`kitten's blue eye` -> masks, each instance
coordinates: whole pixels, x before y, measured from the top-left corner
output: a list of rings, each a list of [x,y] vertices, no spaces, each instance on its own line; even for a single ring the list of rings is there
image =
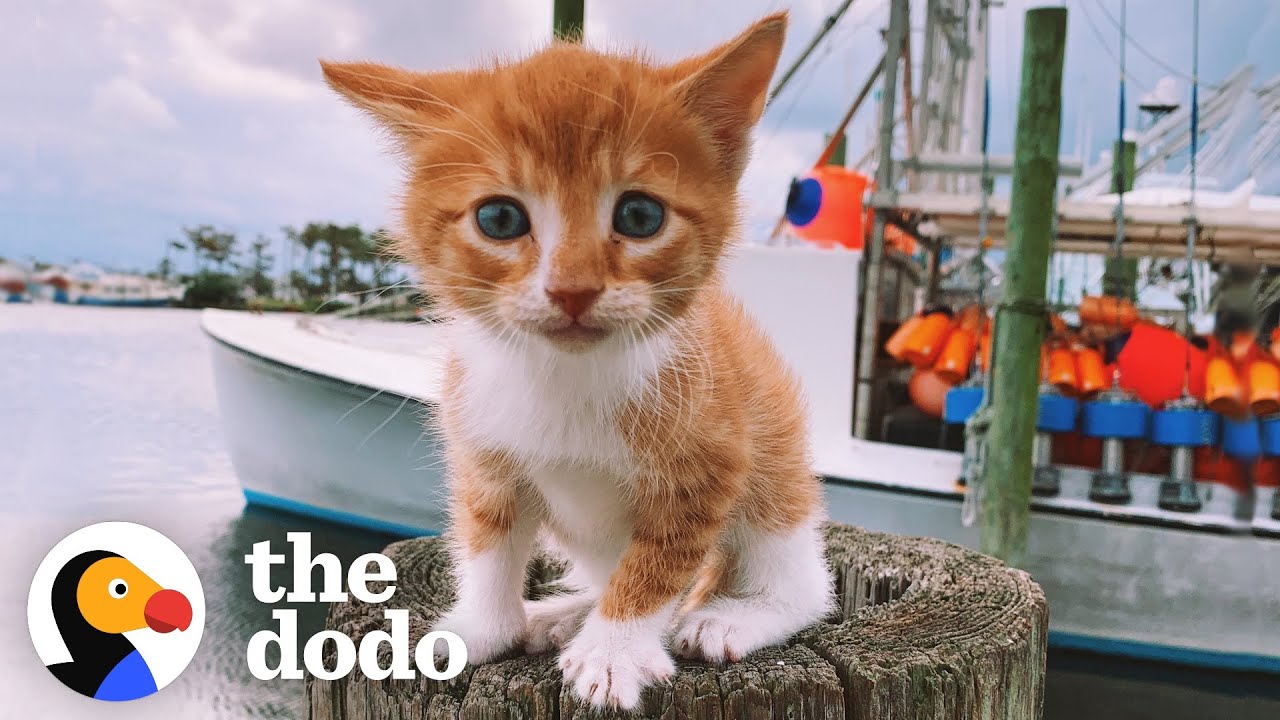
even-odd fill
[[[486,201],[477,208],[475,215],[477,227],[488,237],[495,240],[510,240],[530,234],[531,226],[527,213],[517,202],[508,198],[495,198]]]
[[[613,217],[613,228],[615,232],[631,238],[642,239],[652,237],[662,228],[665,218],[665,208],[659,201],[647,195],[636,192],[623,194],[615,207]]]

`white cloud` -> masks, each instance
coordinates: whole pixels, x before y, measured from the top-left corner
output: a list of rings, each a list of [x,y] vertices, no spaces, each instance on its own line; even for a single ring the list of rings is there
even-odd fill
[[[245,62],[234,56],[189,22],[183,22],[171,29],[169,37],[177,58],[177,66],[193,84],[192,89],[211,95],[225,95],[245,97],[260,97],[283,100],[295,100],[316,94],[318,86],[271,67]]]
[[[164,130],[176,128],[178,124],[165,102],[145,88],[135,79],[124,76],[116,76],[94,88],[90,112],[95,119],[125,127],[140,127],[145,129]]]
[[[151,263],[167,232],[184,222],[225,224],[246,234],[310,220],[356,221],[369,226],[386,223],[399,172],[394,159],[382,151],[375,128],[324,88],[316,59],[369,59],[424,69],[466,66],[496,53],[518,56],[548,41],[552,4],[543,0],[270,0],[101,0],[96,3],[0,3],[0,27],[16,29],[0,48],[0,157],[19,222],[78,250]],[[743,186],[749,231],[766,230],[783,206],[789,178],[807,168],[880,52],[885,0],[857,0],[815,59],[765,116]],[[587,0],[587,41],[595,47],[646,47],[659,58],[671,59],[712,48],[767,12],[789,6],[793,17],[782,64],[795,57],[839,0]],[[1063,152],[1070,152],[1077,125],[1093,121],[1096,148],[1106,144],[1114,126],[1115,67],[1072,3],[1065,94]],[[1203,17],[1202,55],[1205,74],[1219,76],[1246,59],[1258,63],[1260,79],[1280,71],[1280,55],[1268,51],[1280,13],[1272,0],[1241,0]],[[993,151],[1010,151],[1023,11],[1042,0],[1009,0],[992,14]],[[1129,34],[1158,56],[1182,68],[1188,59],[1188,20],[1162,11],[1166,0],[1131,0]],[[42,190],[78,198],[76,221],[24,210],[39,177]],[[859,158],[869,145],[876,103],[866,103],[849,135],[849,156]],[[1131,76],[1148,82],[1165,73],[1136,52],[1129,55]],[[1115,35],[1100,14],[1093,14],[1113,47]],[[1280,170],[1262,178],[1265,187],[1278,187]],[[83,129],[85,107],[92,108],[93,132]],[[138,227],[156,227],[156,237],[143,236]],[[917,1],[915,27],[925,4]]]

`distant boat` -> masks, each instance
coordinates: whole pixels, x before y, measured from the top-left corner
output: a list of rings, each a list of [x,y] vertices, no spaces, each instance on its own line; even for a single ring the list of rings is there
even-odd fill
[[[65,275],[69,281],[60,298],[56,286],[52,291],[52,301],[85,305],[119,307],[161,307],[169,305],[182,297],[183,287],[165,281],[135,274],[108,272],[87,263],[77,263],[68,269]]]
[[[60,304],[66,304],[70,302],[70,293],[71,281],[69,276],[65,270],[59,267],[51,267],[37,272],[33,276],[33,296],[37,299],[46,300]]]
[[[13,303],[28,302],[30,298],[29,283],[26,269],[15,263],[0,260],[0,295],[6,303]]]

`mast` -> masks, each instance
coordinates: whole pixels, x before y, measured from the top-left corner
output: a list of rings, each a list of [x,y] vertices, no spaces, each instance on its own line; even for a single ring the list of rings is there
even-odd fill
[[[1137,258],[1124,258],[1125,222],[1125,193],[1132,189],[1136,167],[1136,145],[1126,142],[1125,135],[1127,130],[1126,113],[1126,92],[1127,0],[1122,0],[1120,11],[1119,79],[1118,121],[1117,138],[1113,147],[1113,185],[1111,189],[1118,197],[1114,216],[1115,224],[1115,235],[1112,247],[1112,256],[1104,259],[1103,294],[1134,300],[1136,287]]]
[[[823,24],[807,46],[781,76],[768,96],[768,102],[772,102],[782,91],[795,74],[814,51],[822,40],[835,26],[851,5],[854,0],[844,0],[840,6],[829,16],[825,19]]]
[[[870,432],[874,365],[878,340],[881,269],[888,210],[893,204],[894,188],[892,152],[900,55],[903,45],[903,34],[908,31],[908,0],[890,0],[889,22],[885,40],[886,53],[884,63],[878,137],[878,162],[876,174],[876,190],[872,197],[874,212],[873,234],[867,247],[865,282],[861,301],[862,322],[858,348],[856,383],[854,435],[865,440]]]

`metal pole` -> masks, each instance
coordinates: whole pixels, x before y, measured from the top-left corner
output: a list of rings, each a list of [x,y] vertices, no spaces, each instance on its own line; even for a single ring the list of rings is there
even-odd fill
[[[554,0],[553,9],[553,34],[556,39],[569,42],[581,42],[584,28],[584,0]]]
[[[1190,182],[1189,187],[1189,214],[1185,221],[1187,228],[1186,251],[1186,275],[1187,281],[1185,306],[1187,334],[1191,335],[1194,292],[1194,270],[1195,248],[1198,238],[1198,221],[1196,213],[1198,135],[1199,119],[1198,93],[1199,89],[1199,0],[1193,0],[1193,61],[1190,116],[1189,161]],[[1191,349],[1188,341],[1184,363],[1184,382],[1183,395],[1189,395],[1189,380],[1191,369]]]
[[[1129,156],[1125,138],[1126,126],[1126,88],[1127,2],[1122,2],[1120,10],[1119,71],[1118,134],[1113,150],[1113,173],[1112,192],[1118,196],[1114,217],[1116,229],[1113,245],[1113,254],[1104,261],[1103,290],[1104,294],[1133,299],[1136,291],[1137,258],[1124,258],[1125,221],[1125,193],[1132,189],[1136,166],[1136,145],[1131,144],[1135,149],[1135,156]]]
[[[893,162],[892,155],[899,62],[903,33],[907,32],[908,0],[890,0],[889,22],[885,40],[886,53],[884,65],[879,124],[879,158],[876,176],[877,188],[871,199],[875,210],[872,238],[866,252],[866,269],[861,308],[862,324],[859,341],[856,384],[854,435],[865,440],[869,437],[874,364],[878,340],[879,311],[882,257],[888,209],[892,205],[894,193]]]
[[[1039,353],[1045,322],[1045,292],[1052,235],[1058,172],[1062,99],[1061,93],[1067,19],[1065,7],[1031,9],[1026,15],[1011,201],[1007,232],[1008,253],[1005,263],[1005,299],[998,308],[993,351],[1000,361],[993,366],[991,424],[982,471],[981,520],[981,550],[1015,565],[1022,560],[1026,547],[1033,466],[1032,451],[1038,407]]]
[[[1122,237],[1124,231],[1123,194],[1132,190],[1136,173],[1136,142],[1129,140],[1118,140],[1113,146],[1113,178],[1111,191],[1120,195],[1116,217],[1117,237]],[[1122,253],[1105,258],[1103,281],[1103,294],[1131,299],[1136,299],[1136,287],[1138,258],[1124,257]]]
[[[802,65],[814,51],[822,40],[834,27],[853,2],[853,0],[844,0],[840,6],[829,16],[825,19],[823,24],[808,45],[781,76],[768,96],[768,102],[771,102],[778,96]]]
[[[885,67],[885,58],[882,57],[868,77],[845,114],[841,119],[832,135],[832,139],[844,135],[846,128],[873,88],[876,80]],[[827,164],[831,154],[835,152],[836,142],[829,141],[827,146],[815,164],[815,167]]]

